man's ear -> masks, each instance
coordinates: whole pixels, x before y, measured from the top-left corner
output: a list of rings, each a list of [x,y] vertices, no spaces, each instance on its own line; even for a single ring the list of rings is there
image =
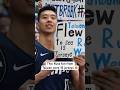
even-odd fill
[[[10,0],[4,0],[4,3],[6,7],[10,7]]]
[[[39,30],[39,22],[36,22],[36,29]]]

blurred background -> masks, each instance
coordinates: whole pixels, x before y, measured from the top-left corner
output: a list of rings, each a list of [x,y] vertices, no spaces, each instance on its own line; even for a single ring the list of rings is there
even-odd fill
[[[6,35],[9,30],[10,26],[9,28],[10,24],[10,16],[6,6],[5,5],[3,1],[4,0],[0,0],[0,32],[5,34]]]

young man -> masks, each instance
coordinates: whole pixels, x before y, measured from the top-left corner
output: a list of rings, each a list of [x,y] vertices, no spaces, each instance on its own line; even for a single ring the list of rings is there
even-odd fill
[[[75,86],[75,90],[84,90],[84,69],[81,69],[80,72],[76,70],[77,71],[70,71],[64,70],[66,71],[60,70],[56,70],[52,71],[48,70],[41,70],[41,66],[46,62],[55,61],[55,60],[60,61],[69,61],[71,60],[66,58],[62,59],[58,59],[55,57],[54,56],[53,49],[54,51],[54,32],[56,31],[57,19],[57,12],[55,8],[52,6],[49,5],[45,6],[39,10],[38,17],[39,35],[39,42],[37,42],[35,43],[36,47],[36,67],[35,84],[36,82],[35,90],[70,90],[69,85],[69,80],[72,78],[74,86]],[[85,60],[80,58],[77,58],[77,60],[79,59],[82,65],[80,67],[82,66],[83,68]]]
[[[34,79],[34,32],[34,4],[33,0],[5,0],[5,3],[8,8],[11,18],[10,30],[7,35],[7,37],[0,33],[0,90],[17,90],[22,86],[20,85],[24,86],[23,84],[27,81]]]

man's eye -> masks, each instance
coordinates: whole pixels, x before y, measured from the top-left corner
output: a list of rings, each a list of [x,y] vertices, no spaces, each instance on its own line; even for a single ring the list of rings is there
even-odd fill
[[[48,16],[44,16],[43,19],[46,19],[47,17]]]
[[[52,19],[56,19],[56,17],[51,17]]]

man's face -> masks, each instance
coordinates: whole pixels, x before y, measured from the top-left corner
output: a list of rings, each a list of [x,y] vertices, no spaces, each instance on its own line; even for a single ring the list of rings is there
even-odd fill
[[[10,10],[12,14],[23,16],[33,16],[34,14],[34,7],[35,9],[34,4],[34,0],[7,0],[7,3],[8,7]]]
[[[38,21],[39,31],[41,33],[45,33],[50,34],[55,32],[57,23],[57,18],[56,13],[50,10],[46,10],[42,12],[39,17],[39,23]]]

